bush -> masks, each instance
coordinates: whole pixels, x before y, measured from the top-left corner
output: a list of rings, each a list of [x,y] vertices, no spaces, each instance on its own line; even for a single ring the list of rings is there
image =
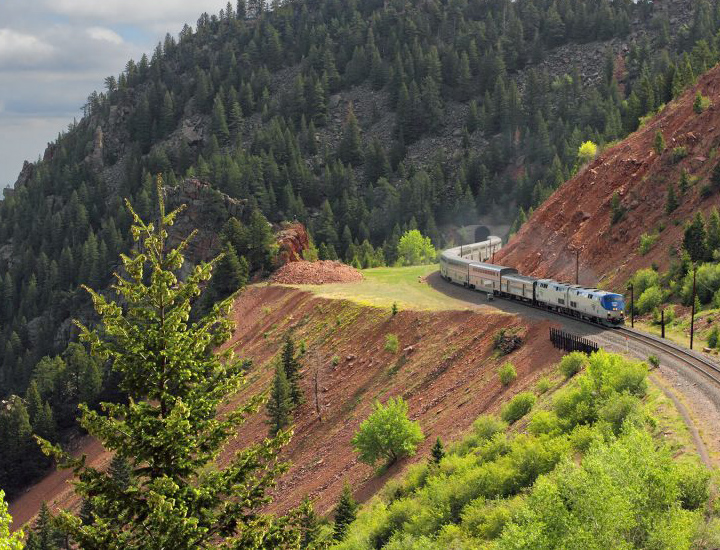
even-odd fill
[[[599,411],[599,418],[609,423],[615,435],[619,435],[626,420],[637,420],[639,413],[639,400],[631,395],[627,394],[616,394],[611,397],[608,400]]]
[[[581,144],[578,151],[578,162],[581,166],[593,160],[597,155],[598,149],[596,144],[591,141],[586,141]]]
[[[543,411],[537,411],[531,418],[528,428],[529,432],[534,435],[549,434],[555,434],[561,431],[558,417],[554,412],[542,410]]]
[[[477,418],[473,424],[473,431],[476,436],[482,440],[491,440],[495,434],[504,432],[507,427],[506,423],[494,416],[490,415],[482,415]]]
[[[638,313],[642,315],[652,312],[656,308],[663,302],[663,293],[659,286],[653,286],[646,289],[640,296],[636,305]]]
[[[573,352],[564,356],[559,365],[559,369],[566,379],[569,379],[582,370],[582,368],[587,364],[588,356],[580,352]]]
[[[653,368],[658,368],[660,364],[660,359],[655,355],[650,355],[647,360],[648,364]]]
[[[660,235],[656,234],[651,234],[645,233],[641,235],[640,240],[639,253],[642,255],[646,255],[650,251],[657,241]]]
[[[709,108],[712,104],[710,98],[703,96],[699,90],[696,94],[693,105],[693,109],[695,113],[699,114],[703,112]]]
[[[719,331],[717,326],[714,326],[710,332],[708,336],[707,341],[708,347],[712,348],[716,348],[718,346],[718,342],[720,335]]]
[[[352,439],[352,443],[359,456],[360,461],[373,465],[380,459],[386,459],[388,463],[393,463],[403,457],[413,455],[419,443],[423,440],[424,436],[419,423],[409,420],[407,415],[408,407],[404,400],[400,396],[396,399],[390,398],[384,407],[379,401],[375,401],[373,413],[360,425],[359,430]]]
[[[637,271],[630,281],[634,287],[635,296],[640,296],[648,287],[659,285],[659,274],[654,270],[650,268],[645,268]]]
[[[536,398],[532,393],[524,392],[517,395],[501,409],[501,418],[510,424],[514,423],[528,413],[535,404]]]
[[[683,146],[677,146],[672,151],[672,163],[678,163],[683,159],[688,156],[688,152],[687,147]]]
[[[549,378],[546,376],[542,376],[538,381],[536,385],[536,389],[539,394],[544,394],[550,389],[551,385]]]
[[[680,500],[684,509],[689,510],[696,510],[702,507],[708,502],[709,496],[709,488],[710,472],[703,466],[699,464],[688,462],[678,464],[678,485],[680,489]]]
[[[394,354],[398,352],[399,346],[399,341],[397,335],[393,334],[387,334],[384,349],[389,352]]]
[[[509,386],[517,377],[516,369],[514,367],[511,362],[505,362],[502,366],[498,368],[498,374],[501,382],[503,386]]]

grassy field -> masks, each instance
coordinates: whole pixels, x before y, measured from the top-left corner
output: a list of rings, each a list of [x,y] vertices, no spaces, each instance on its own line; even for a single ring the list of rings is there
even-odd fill
[[[445,295],[436,291],[427,284],[419,281],[421,278],[437,270],[439,265],[403,267],[386,267],[363,270],[364,280],[360,282],[319,285],[291,285],[321,296],[334,299],[346,299],[365,305],[388,308],[395,302],[399,309],[430,310],[463,310],[472,308],[468,303]]]

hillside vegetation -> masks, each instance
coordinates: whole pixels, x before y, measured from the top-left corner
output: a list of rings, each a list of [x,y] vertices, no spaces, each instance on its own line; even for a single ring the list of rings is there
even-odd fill
[[[518,408],[522,393],[509,402],[502,411],[502,417],[523,424],[511,427],[495,416],[481,416],[474,422],[472,433],[440,459],[413,467],[402,481],[390,482],[349,528],[347,536],[337,548],[350,549],[378,548],[399,549],[481,548],[515,549],[598,548],[712,548],[719,543],[720,519],[709,511],[709,472],[692,457],[675,458],[669,444],[657,441],[656,420],[642,403],[647,391],[647,366],[599,351],[588,359],[577,353],[565,357],[560,364],[581,363],[561,370],[572,372],[583,365],[586,370],[531,413],[507,414]]]

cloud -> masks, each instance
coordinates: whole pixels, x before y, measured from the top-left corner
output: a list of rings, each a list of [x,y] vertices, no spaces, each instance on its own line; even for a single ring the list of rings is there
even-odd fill
[[[167,24],[172,21],[182,21],[195,22],[202,12],[215,13],[226,6],[228,0],[153,0],[149,2],[145,0],[46,0],[45,7],[50,11],[73,18],[89,19],[107,21],[117,24],[132,23],[143,26],[147,26],[159,21],[163,21]],[[180,29],[166,28],[166,31],[176,32]]]
[[[20,32],[7,28],[2,28],[0,31],[0,66],[12,66],[17,67],[32,66],[45,60],[53,54],[54,49],[51,45],[32,35]]]
[[[119,45],[123,43],[123,38],[119,34],[112,30],[107,28],[99,27],[91,27],[87,29],[88,36],[95,40],[109,42],[109,43]]]

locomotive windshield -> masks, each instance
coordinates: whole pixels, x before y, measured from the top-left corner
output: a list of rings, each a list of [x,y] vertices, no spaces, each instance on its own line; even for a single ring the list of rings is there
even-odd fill
[[[601,303],[604,309],[611,311],[624,311],[625,307],[624,300],[624,296],[617,294],[609,294],[602,297]]]

